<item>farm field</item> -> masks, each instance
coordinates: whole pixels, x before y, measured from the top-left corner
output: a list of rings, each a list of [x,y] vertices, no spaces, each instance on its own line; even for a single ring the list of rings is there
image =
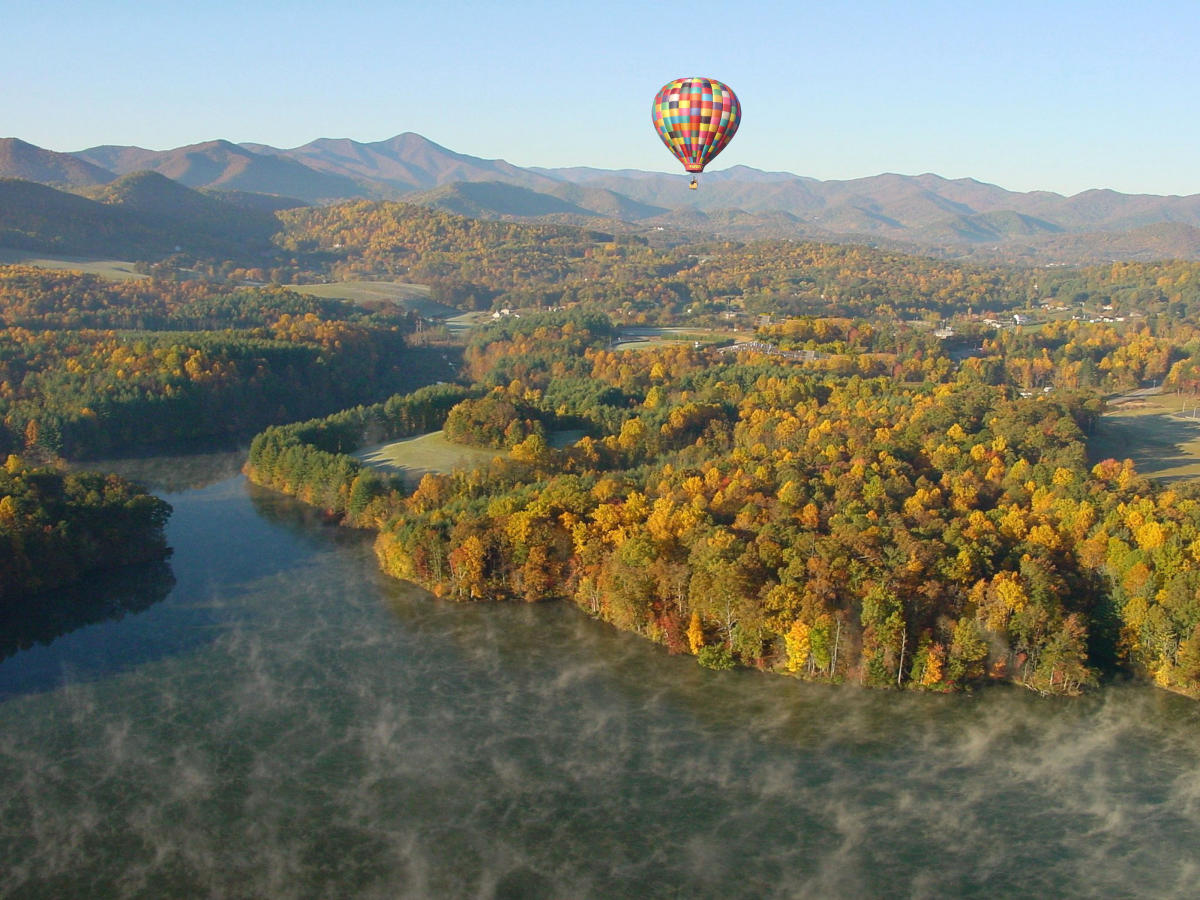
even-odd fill
[[[389,302],[428,317],[443,317],[460,312],[430,299],[430,289],[428,285],[396,282],[348,281],[324,284],[300,284],[286,285],[289,289],[305,294],[327,299],[340,299],[358,303],[371,302]]]
[[[1111,407],[1100,420],[1088,442],[1088,458],[1094,463],[1107,458],[1132,459],[1141,474],[1163,481],[1190,480],[1200,478],[1200,412],[1197,401],[1174,394],[1136,392],[1109,402]]]
[[[82,257],[48,255],[35,252],[0,248],[0,265],[25,265],[55,270],[76,271],[93,274],[112,281],[125,281],[143,279],[146,275],[136,272],[132,261],[111,259],[97,259]]]
[[[730,340],[735,342],[743,342],[753,339],[753,332],[737,332],[732,330],[700,327],[672,326],[665,327],[638,326],[621,328],[613,349],[651,349],[691,342],[710,343],[716,341]]]

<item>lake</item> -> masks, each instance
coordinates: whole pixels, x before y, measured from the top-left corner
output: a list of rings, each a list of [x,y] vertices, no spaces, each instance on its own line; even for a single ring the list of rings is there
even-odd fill
[[[289,499],[249,486],[237,472],[239,455],[150,461],[128,465],[172,504],[170,568],[140,569],[89,584],[78,622],[34,624],[12,640],[0,667],[0,895],[7,897],[997,897],[1193,897],[1200,894],[1200,710],[1192,701],[1146,687],[1114,685],[1081,700],[1043,699],[1019,689],[989,689],[970,696],[928,696],[815,685],[753,672],[712,672],[561,605],[454,605],[377,573],[369,536],[331,526]]]

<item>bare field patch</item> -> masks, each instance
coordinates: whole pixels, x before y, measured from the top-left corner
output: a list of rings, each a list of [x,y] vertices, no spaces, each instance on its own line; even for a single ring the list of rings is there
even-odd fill
[[[1110,410],[1101,417],[1088,441],[1088,456],[1092,463],[1108,458],[1132,459],[1141,474],[1163,481],[1190,480],[1200,478],[1200,408],[1196,400],[1175,394],[1140,393],[1135,396],[1110,401]]]

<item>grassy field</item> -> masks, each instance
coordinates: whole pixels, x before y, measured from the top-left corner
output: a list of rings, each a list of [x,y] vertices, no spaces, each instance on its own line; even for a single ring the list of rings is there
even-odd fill
[[[728,340],[736,342],[753,339],[753,332],[737,332],[727,329],[702,328],[681,326],[666,327],[638,326],[621,328],[613,349],[628,350],[643,350],[698,342],[702,344]]]
[[[443,473],[486,466],[493,458],[508,456],[508,451],[470,447],[448,442],[441,430],[420,436],[404,439],[363,449],[355,455],[359,460],[381,471],[403,475],[407,486],[412,489],[418,484],[422,476],[428,472]],[[565,430],[552,433],[547,441],[552,447],[561,448],[574,443],[583,436],[583,431]]]
[[[487,465],[495,457],[507,455],[507,451],[469,447],[452,443],[445,439],[442,430],[364,449],[355,454],[362,462],[382,471],[403,474],[406,483],[410,488],[416,486],[422,476],[428,472],[447,473],[457,469],[469,469]]]
[[[396,282],[349,281],[329,284],[305,284],[287,285],[289,289],[320,298],[345,300],[358,303],[374,301],[389,302],[409,310],[413,310],[426,317],[443,317],[456,314],[460,311],[431,300],[429,285]]]
[[[1174,394],[1145,394],[1130,399],[1118,398],[1110,402],[1110,410],[1102,417],[1088,441],[1088,457],[1093,463],[1106,458],[1132,459],[1140,473],[1164,481],[1189,480],[1200,478],[1200,414],[1195,400]]]
[[[135,271],[133,262],[113,259],[96,259],[66,256],[52,256],[29,251],[6,249],[0,249],[0,265],[11,265],[18,264],[57,270],[76,271],[93,274],[112,281],[124,281],[142,279],[148,277]]]

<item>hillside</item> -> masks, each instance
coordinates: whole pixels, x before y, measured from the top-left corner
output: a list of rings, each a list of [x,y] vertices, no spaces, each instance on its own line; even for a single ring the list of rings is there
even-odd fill
[[[270,246],[271,237],[278,229],[278,223],[271,211],[254,209],[226,200],[219,194],[203,194],[155,172],[143,171],[124,176],[96,191],[94,197],[106,205],[129,212],[138,221],[153,228],[180,233],[182,239],[220,250],[235,241],[263,248]]]
[[[1105,231],[1043,235],[1024,244],[1019,240],[1010,241],[1007,247],[1007,257],[1016,262],[1037,263],[1046,258],[1070,260],[1081,264],[1107,262],[1115,260],[1149,262],[1161,260],[1200,260],[1200,229],[1193,225],[1174,223],[1159,223],[1122,231]]]
[[[1060,233],[1065,229],[1048,221],[1008,210],[995,212],[967,214],[932,223],[919,231],[923,241],[952,243],[965,242],[1001,242],[1012,238],[1029,237],[1037,235]]]
[[[242,258],[247,254],[260,254],[271,247],[271,237],[278,229],[278,223],[271,212],[253,209],[194,191],[160,174],[141,171],[92,190],[90,198],[19,179],[0,179],[0,247],[49,253],[148,259],[159,258],[180,249],[189,253],[214,254],[224,258]]]
[[[167,248],[165,242],[147,227],[120,209],[32,182],[6,178],[0,180],[0,246],[24,250],[91,255],[133,255],[160,252]]]
[[[638,222],[669,213],[666,209],[646,205],[610,191],[574,185],[554,185],[549,192],[541,192],[507,183],[492,182],[456,182],[428,191],[407,195],[404,201],[478,218],[531,219],[552,219],[557,222],[591,225],[602,223],[607,227],[619,226],[623,222]]]
[[[68,187],[83,187],[107,183],[115,177],[109,170],[69,154],[59,153],[41,148],[15,138],[2,138],[0,142],[0,177],[20,179],[44,184]]]
[[[294,149],[280,149],[261,144],[242,144],[244,149],[260,154],[294,160],[315,171],[353,178],[374,185],[377,193],[390,189],[393,196],[459,182],[500,182],[542,191],[553,189],[561,180],[512,165],[502,160],[483,159],[452,151],[414,133],[404,133],[384,141],[363,143],[347,139],[320,139]]]

